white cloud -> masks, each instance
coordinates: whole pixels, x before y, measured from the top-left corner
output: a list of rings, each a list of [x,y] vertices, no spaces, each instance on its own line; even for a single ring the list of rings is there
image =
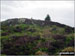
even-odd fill
[[[29,18],[33,17],[35,19],[39,19],[44,20],[45,16],[48,14],[50,14],[52,21],[58,22],[72,26],[74,26],[74,1],[1,1],[1,19],[2,21],[11,18],[9,19],[13,18],[18,17],[16,18],[23,17]]]

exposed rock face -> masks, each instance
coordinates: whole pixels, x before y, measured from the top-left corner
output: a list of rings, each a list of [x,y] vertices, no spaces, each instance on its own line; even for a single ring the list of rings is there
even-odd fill
[[[21,18],[17,21],[19,22],[22,23],[20,22],[25,22],[26,18]]]
[[[32,24],[32,23],[31,19],[26,19],[24,23],[27,24]]]

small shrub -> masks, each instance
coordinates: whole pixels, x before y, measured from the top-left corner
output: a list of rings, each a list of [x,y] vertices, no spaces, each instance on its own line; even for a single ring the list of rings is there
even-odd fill
[[[60,40],[60,39],[64,41],[66,40],[66,36],[61,35],[57,34],[58,35],[53,35],[53,38],[56,40]]]
[[[64,52],[74,52],[74,47],[68,47],[62,50]]]
[[[34,54],[37,55],[48,55],[46,52],[38,51]]]
[[[14,30],[14,32],[22,32],[22,29],[21,28],[17,26]]]
[[[72,29],[68,27],[65,27],[65,32],[68,33],[72,33]]]
[[[66,36],[66,45],[73,46],[74,46],[74,35],[72,34],[70,34]]]
[[[0,34],[2,35],[0,36],[5,36],[10,34],[7,32],[5,32]]]
[[[36,29],[29,29],[26,31],[32,32],[36,32]]]

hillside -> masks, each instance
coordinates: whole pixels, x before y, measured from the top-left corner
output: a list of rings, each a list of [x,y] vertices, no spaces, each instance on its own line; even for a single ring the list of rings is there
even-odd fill
[[[48,55],[59,54],[59,52],[60,52],[66,48],[71,47],[73,49],[74,47],[74,28],[63,24],[61,24],[57,22],[48,21],[44,20],[46,21],[41,20],[37,20],[24,18],[16,18],[14,19],[9,19],[5,21],[1,22],[1,38],[0,36],[1,42],[1,54],[8,55]],[[70,50],[73,52],[75,50]]]

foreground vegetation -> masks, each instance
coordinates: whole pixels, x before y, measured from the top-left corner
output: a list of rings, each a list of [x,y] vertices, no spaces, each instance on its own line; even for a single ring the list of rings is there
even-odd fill
[[[2,25],[1,30],[1,38],[0,36],[1,42],[1,54],[8,55],[46,55],[57,54],[63,50],[64,50],[66,49],[64,48],[68,48],[69,50],[69,52],[71,48],[72,51],[74,50],[72,49],[74,46],[74,34],[73,30],[66,27],[62,28],[64,27],[57,27],[56,25],[48,26],[43,26],[35,25],[35,26],[31,24],[32,25],[28,24],[20,24],[16,25],[8,26]],[[67,47],[72,47],[70,48]]]

